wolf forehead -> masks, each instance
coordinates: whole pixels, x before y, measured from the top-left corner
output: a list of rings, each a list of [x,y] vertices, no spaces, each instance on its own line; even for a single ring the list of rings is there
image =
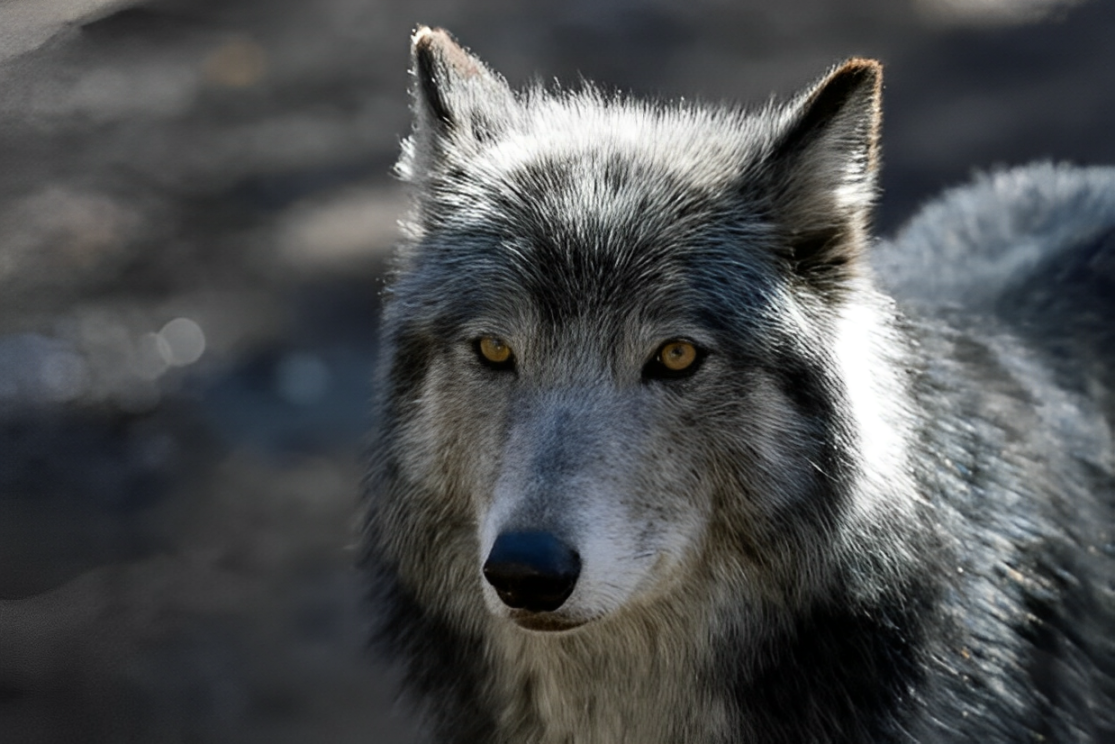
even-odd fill
[[[398,253],[392,295],[406,307],[455,312],[495,297],[530,295],[544,317],[557,320],[616,307],[668,314],[687,307],[711,317],[728,316],[736,326],[799,315],[785,304],[838,301],[862,271],[867,219],[874,196],[880,72],[877,62],[853,59],[836,68],[802,97],[752,114],[734,107],[636,102],[594,90],[549,91],[537,86],[519,94],[441,31],[420,28],[412,41],[414,129],[404,146],[397,173],[411,185],[412,207],[404,223],[406,238]]]
[[[739,129],[764,129],[745,115],[695,109],[680,113],[603,98],[591,92],[530,101],[500,138],[448,151],[437,166],[418,179],[418,228],[422,233],[487,231],[523,249],[560,242],[564,251],[612,252],[685,249],[694,243],[695,230],[708,232],[711,224],[723,229],[759,230],[766,220],[764,192],[749,187],[758,184],[766,138],[744,136]]]
[[[657,206],[682,205],[691,198],[729,197],[746,188],[749,172],[760,166],[774,145],[775,128],[768,119],[735,109],[692,105],[677,107],[607,96],[591,88],[577,92],[549,92],[536,88],[517,98],[505,99],[502,121],[479,132],[471,128],[457,128],[442,142],[432,176],[435,181],[430,195],[451,198],[438,204],[442,209],[455,207],[451,199],[462,186],[470,196],[481,190],[507,191],[523,187],[522,196],[538,196],[542,190],[558,198],[554,207],[591,207],[598,198],[608,198],[615,206],[632,206],[641,201]],[[408,151],[399,167],[404,178],[415,180]]]
[[[510,293],[526,293],[548,319],[562,319],[619,302],[628,307],[641,306],[644,314],[663,315],[717,299],[693,285],[726,281],[725,262],[730,264],[735,303],[763,301],[756,294],[776,277],[779,258],[762,170],[773,140],[769,127],[744,112],[711,108],[666,109],[604,97],[592,90],[551,96],[537,91],[516,103],[497,132],[478,138],[469,130],[458,136],[464,143],[443,142],[435,164],[422,174],[409,173],[414,154],[404,158],[399,171],[417,186],[409,231],[416,238],[408,248],[425,267],[423,276],[436,277],[447,297],[469,305],[490,298],[493,284]],[[703,311],[714,316],[725,309],[709,307]],[[642,297],[629,296],[636,286]]]
[[[618,251],[668,245],[675,250],[685,247],[692,231],[716,223],[754,228],[762,224],[768,195],[762,188],[763,168],[774,142],[773,128],[761,118],[732,110],[692,107],[676,109],[606,97],[595,91],[550,94],[537,89],[519,99],[504,99],[504,119],[478,132],[467,127],[453,129],[437,142],[435,158],[420,157],[415,150],[423,145],[420,133],[410,140],[399,165],[400,175],[417,186],[419,232],[467,232],[478,227],[507,239],[540,246],[561,239],[567,250]],[[416,171],[416,161],[428,165],[424,171]]]

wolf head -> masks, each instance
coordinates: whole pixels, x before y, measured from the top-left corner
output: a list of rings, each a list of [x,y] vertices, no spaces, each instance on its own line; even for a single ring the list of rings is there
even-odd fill
[[[743,602],[757,610],[803,602],[859,571],[851,564],[898,565],[893,557],[860,550],[870,530],[901,529],[909,501],[901,375],[889,355],[888,307],[872,289],[863,255],[875,187],[881,70],[874,60],[848,60],[791,102],[751,113],[718,107],[637,103],[595,91],[517,93],[442,31],[422,28],[413,37],[414,127],[397,169],[414,194],[385,309],[380,422],[370,480],[369,544],[376,557],[422,605],[475,630],[492,621],[537,631],[563,630],[616,618],[640,605],[667,613],[671,602],[700,593],[701,606]]]

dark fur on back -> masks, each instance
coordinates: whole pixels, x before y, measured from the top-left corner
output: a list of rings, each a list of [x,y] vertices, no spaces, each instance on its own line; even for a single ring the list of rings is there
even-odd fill
[[[515,93],[440,30],[420,29],[414,37],[415,128],[398,167],[414,194],[386,303],[376,431],[368,480],[362,566],[370,578],[379,647],[400,662],[438,741],[542,742],[1102,742],[1115,740],[1115,489],[1111,435],[1115,350],[1115,170],[1041,166],[995,174],[929,205],[894,242],[867,249],[875,184],[881,72],[877,62],[849,60],[793,101],[752,112],[709,106],[648,104],[586,91]],[[556,610],[525,612],[505,606],[480,573],[497,535],[524,530],[552,532],[574,546],[583,565],[572,595]],[[654,374],[656,349],[677,338],[693,345],[699,357],[683,376]],[[513,350],[512,363],[496,369],[477,356],[483,338],[498,338]]]

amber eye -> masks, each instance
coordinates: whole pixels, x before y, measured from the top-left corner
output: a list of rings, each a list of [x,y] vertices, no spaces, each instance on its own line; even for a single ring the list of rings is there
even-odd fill
[[[497,368],[508,368],[512,362],[512,350],[501,338],[486,336],[477,340],[477,350],[482,360],[490,366]]]
[[[693,373],[700,365],[703,354],[695,345],[686,341],[674,340],[662,345],[644,368],[643,373],[644,379],[668,379],[685,377]]]
[[[663,366],[673,372],[680,372],[688,368],[697,360],[697,350],[692,344],[682,341],[676,341],[665,344],[659,351],[659,357]]]

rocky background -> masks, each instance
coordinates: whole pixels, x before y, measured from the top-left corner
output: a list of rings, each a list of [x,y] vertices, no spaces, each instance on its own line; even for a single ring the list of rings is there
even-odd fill
[[[752,100],[793,92],[844,56],[873,55],[887,63],[884,188],[877,224],[890,233],[926,198],[976,169],[1048,158],[1086,163],[1115,163],[1115,3],[1038,0],[574,0],[554,4],[500,0],[6,0],[0,4],[0,742],[411,742],[416,730],[404,707],[393,702],[392,675],[364,652],[359,583],[350,566],[382,271],[403,197],[388,173],[407,128],[407,39],[416,22],[446,26],[514,83],[582,77],[641,94]]]

